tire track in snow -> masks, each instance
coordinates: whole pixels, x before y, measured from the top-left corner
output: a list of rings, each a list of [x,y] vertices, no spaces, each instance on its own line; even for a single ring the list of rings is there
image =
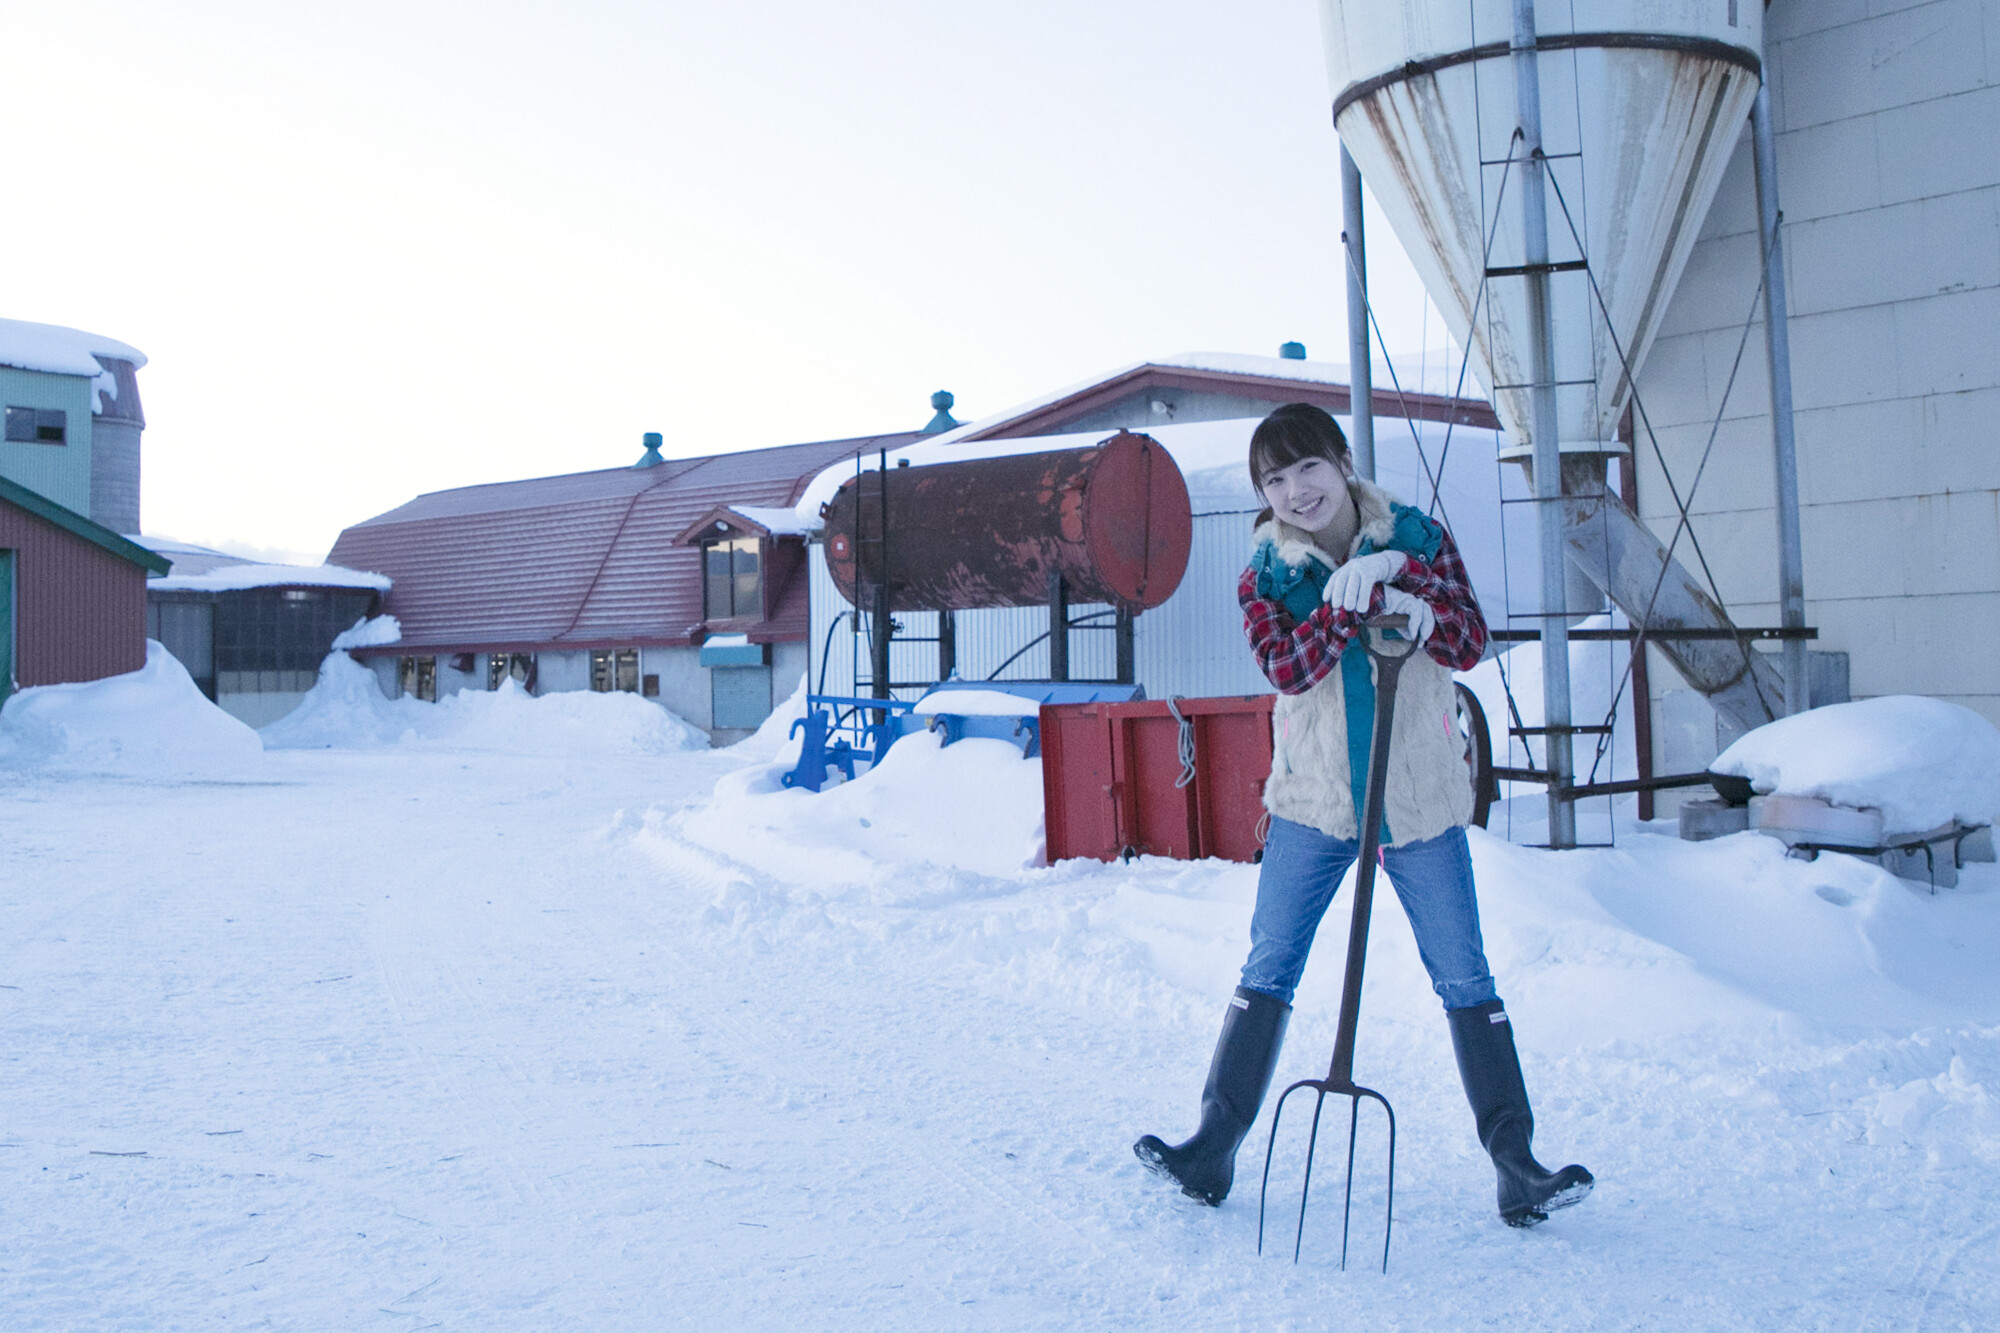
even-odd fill
[[[826,966],[826,941],[807,936],[757,956],[754,965],[788,974],[770,987],[775,992],[807,995],[811,1012],[844,1016],[838,1066],[821,1065],[819,1074],[808,1073],[793,1041],[773,1040],[773,1025],[746,1021],[740,1005],[716,1003],[701,1010],[703,1026],[726,1034],[730,1054],[744,1073],[803,1098],[833,1104],[886,1095],[912,1098],[918,1089],[945,1089],[948,1100],[963,1106],[992,1105],[991,1070],[965,1076],[954,1058],[950,1072],[933,1068],[934,1045],[920,1041],[914,1047],[897,1034],[922,1031],[922,1012],[906,1023],[912,1006],[884,1000],[891,994],[923,995],[927,1005],[940,1002],[935,990],[907,976],[885,983],[878,974],[889,952],[868,941],[855,946],[870,951],[865,985],[845,980],[846,969]],[[1015,1265],[1032,1269],[1045,1255],[1050,1236],[1061,1236],[1091,1259],[1102,1256],[1104,1235],[1086,1230],[1052,1202],[1046,1190],[1027,1189],[966,1143],[927,1132],[910,1133],[893,1122],[848,1129],[868,1139],[872,1156],[899,1161],[915,1179],[948,1184],[948,1196],[970,1190],[999,1204],[1007,1215],[1034,1219],[1034,1224],[989,1239],[1006,1246]],[[724,854],[691,843],[651,820],[643,836],[643,854],[657,866],[714,895],[745,894],[765,905],[791,901],[783,886]],[[889,1088],[826,1073],[832,1067],[900,1070]],[[690,966],[714,966],[715,956],[669,938],[661,942]],[[944,1109],[935,1095],[914,1107],[926,1125]],[[713,926],[725,930],[745,924],[736,913],[725,926],[713,901],[707,910]],[[984,999],[960,995],[959,1011],[974,1012]],[[897,971],[921,973],[922,968],[906,960]],[[1032,1243],[1033,1253],[1020,1252],[1022,1243]]]

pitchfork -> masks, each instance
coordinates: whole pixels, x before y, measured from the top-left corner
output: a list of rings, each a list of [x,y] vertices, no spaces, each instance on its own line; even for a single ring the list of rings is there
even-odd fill
[[[1346,1268],[1354,1159],[1360,1102],[1365,1097],[1381,1104],[1389,1120],[1388,1182],[1383,1259],[1386,1272],[1393,1215],[1395,1120],[1393,1109],[1381,1093],[1354,1083],[1352,1071],[1374,885],[1384,813],[1387,761],[1397,683],[1402,666],[1421,646],[1413,641],[1401,654],[1378,651],[1367,629],[1407,629],[1407,617],[1384,615],[1368,619],[1359,638],[1377,668],[1377,697],[1344,983],[1332,1064],[1325,1078],[1301,1080],[1285,1088],[1274,1109],[1260,1196],[1258,1250],[1261,1255],[1271,1159],[1284,1102],[1293,1092],[1309,1088],[1318,1094],[1309,1142],[1294,1252],[1295,1264],[1300,1253],[1314,1151],[1323,1103],[1328,1095],[1346,1095],[1352,1100],[1344,1202],[1341,1268]]]

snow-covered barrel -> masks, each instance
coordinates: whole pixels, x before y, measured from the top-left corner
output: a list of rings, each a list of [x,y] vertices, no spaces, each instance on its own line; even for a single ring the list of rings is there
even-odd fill
[[[887,579],[892,610],[950,610],[1045,605],[1059,573],[1067,601],[1108,603],[1139,611],[1160,605],[1176,590],[1187,567],[1192,538],[1191,504],[1185,481],[1173,457],[1149,436],[1122,431],[1095,446],[865,472],[844,483],[824,510],[826,561],[837,587],[850,602]]]
[[[1636,370],[1653,338],[1761,83],[1762,0],[1545,0],[1534,8],[1544,150],[1549,159],[1548,223],[1550,262],[1569,266],[1550,277],[1560,440],[1565,452],[1623,452],[1612,442],[1631,393],[1625,363]],[[1336,129],[1459,343],[1471,349],[1474,367],[1519,453],[1531,446],[1531,327],[1527,307],[1518,164],[1509,164],[1518,120],[1512,56],[1517,0],[1321,0]]]

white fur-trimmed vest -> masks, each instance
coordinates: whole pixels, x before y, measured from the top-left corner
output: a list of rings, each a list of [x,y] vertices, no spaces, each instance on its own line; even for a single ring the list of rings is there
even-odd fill
[[[1474,804],[1471,778],[1455,723],[1455,698],[1451,671],[1419,649],[1399,673],[1385,795],[1385,816],[1393,846],[1428,840],[1470,820]],[[1273,766],[1262,798],[1269,813],[1344,839],[1356,839],[1358,796],[1352,786],[1342,674],[1338,666],[1302,694],[1279,694],[1275,705]],[[1256,528],[1255,545],[1271,542],[1284,563],[1296,566],[1315,555],[1331,569],[1357,553],[1364,539],[1384,548],[1395,531],[1389,493],[1359,479],[1350,485],[1361,522],[1350,549],[1339,559],[1315,547],[1312,536],[1273,518]]]

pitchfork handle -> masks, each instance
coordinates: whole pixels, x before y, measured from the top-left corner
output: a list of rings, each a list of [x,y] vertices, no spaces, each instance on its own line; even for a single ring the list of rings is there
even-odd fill
[[[1407,616],[1380,615],[1367,619],[1359,632],[1362,646],[1377,666],[1377,695],[1355,891],[1344,981],[1334,1052],[1327,1079],[1333,1090],[1351,1094],[1362,1091],[1352,1081],[1354,1051],[1384,807],[1389,745],[1398,679],[1402,665],[1422,647],[1414,641],[1401,654],[1379,651],[1367,633],[1371,629],[1407,630]]]

